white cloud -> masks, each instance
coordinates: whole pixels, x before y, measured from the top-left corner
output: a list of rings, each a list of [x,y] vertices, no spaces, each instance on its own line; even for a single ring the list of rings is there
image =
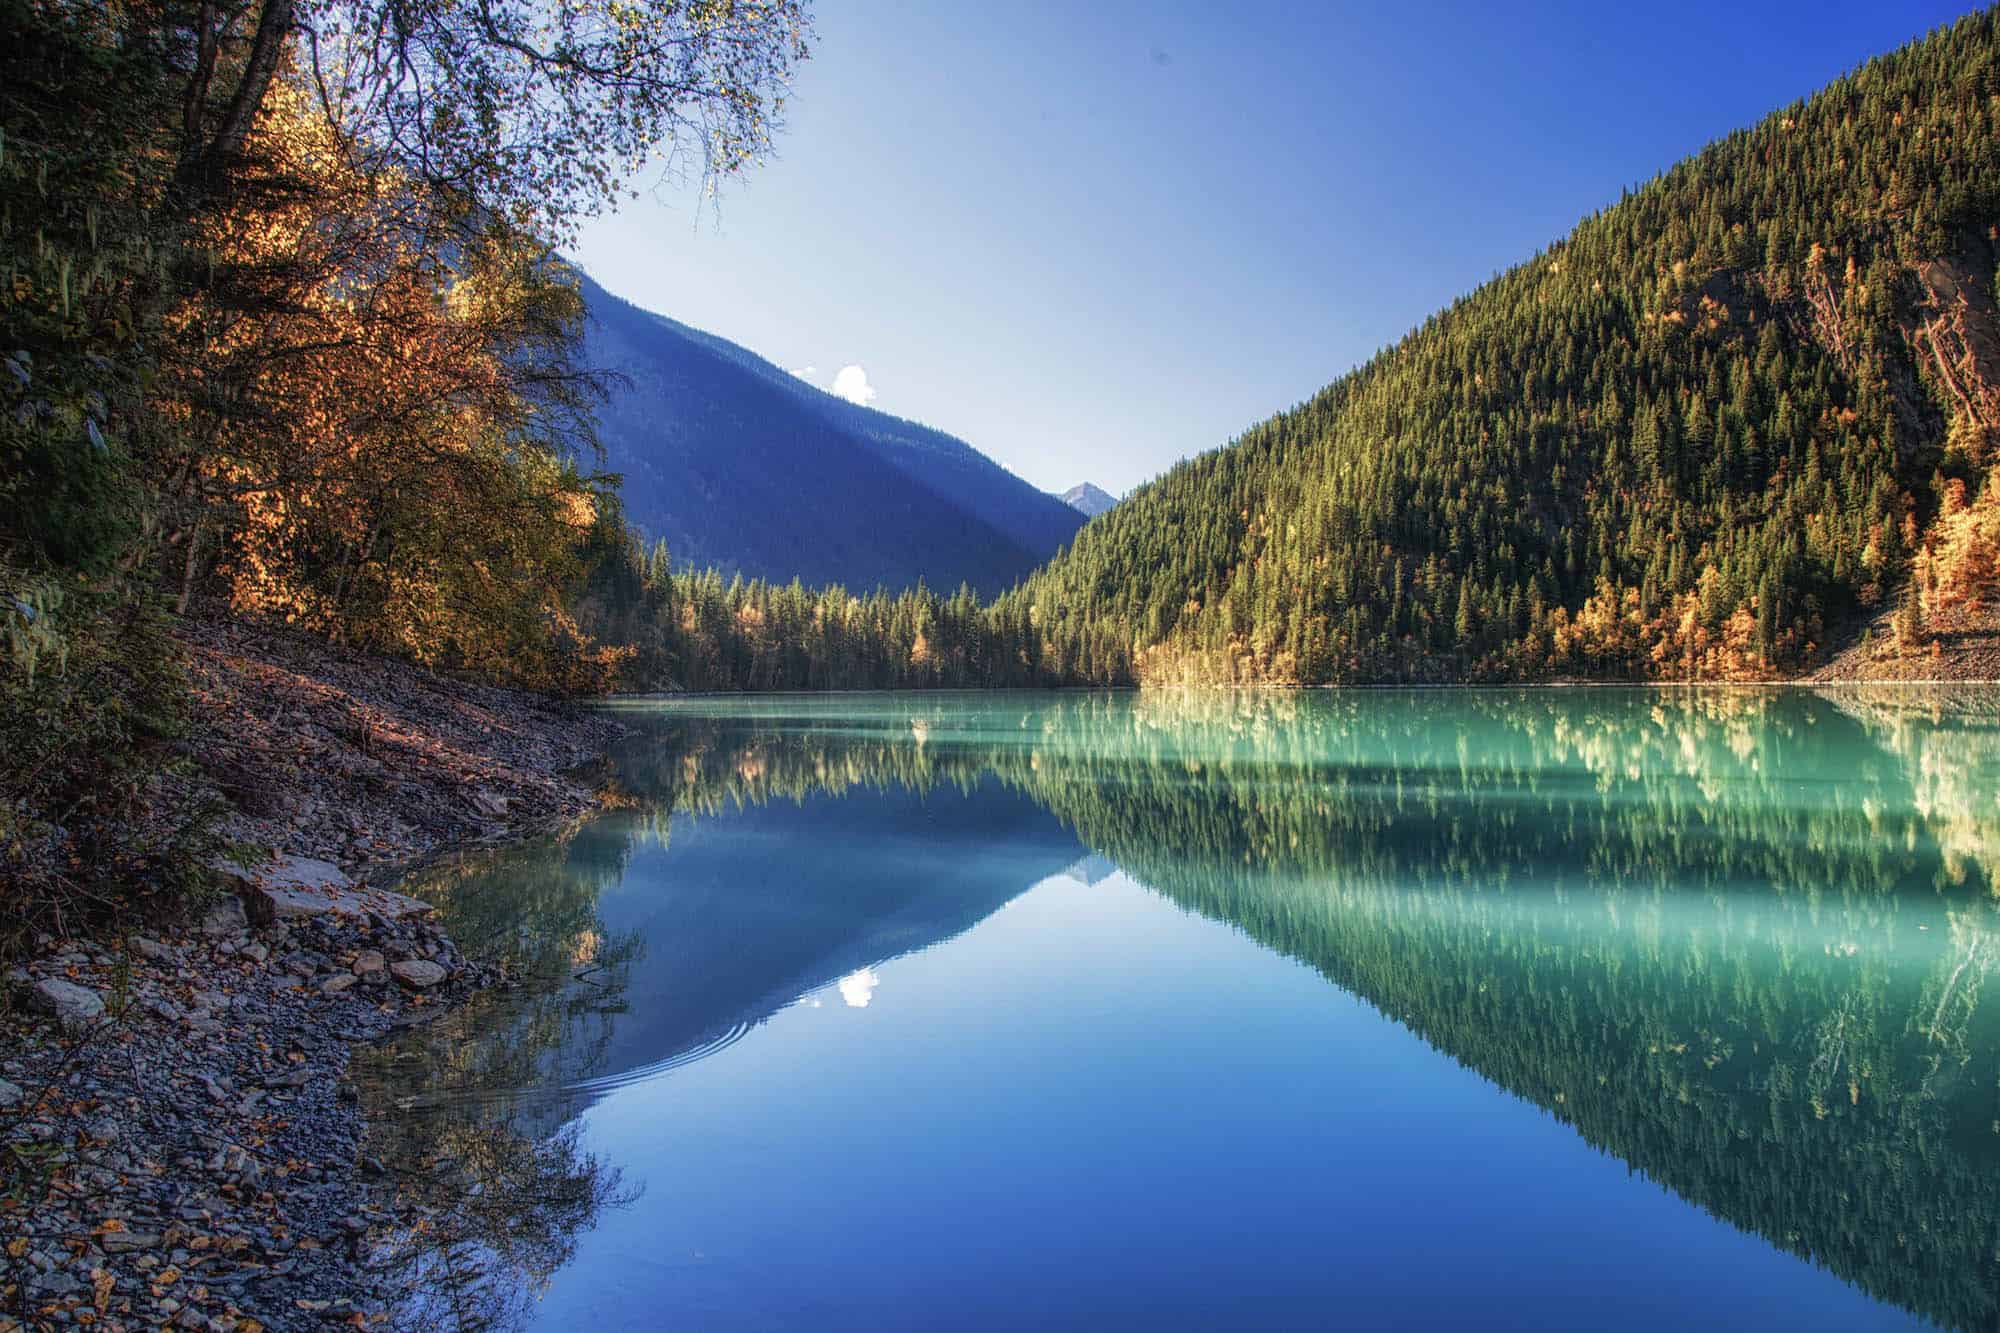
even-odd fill
[[[871,1001],[873,993],[879,984],[879,975],[871,968],[864,968],[841,979],[837,986],[843,1001],[851,1008],[867,1008]]]
[[[793,370],[791,373],[802,379],[810,380],[817,374],[817,370],[816,366],[808,365],[801,368]]]
[[[877,396],[877,391],[869,382],[865,369],[856,363],[841,368],[835,376],[831,388],[833,394],[857,405],[869,405]]]

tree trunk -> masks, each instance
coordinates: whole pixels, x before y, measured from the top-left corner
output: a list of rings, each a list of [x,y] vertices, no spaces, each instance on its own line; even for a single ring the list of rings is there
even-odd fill
[[[294,26],[296,0],[265,0],[243,73],[217,127],[204,144],[200,134],[202,103],[206,98],[210,78],[198,59],[197,78],[190,84],[184,124],[195,132],[186,146],[178,174],[181,185],[192,193],[191,205],[200,210],[223,194],[229,166],[240,150],[262,106]],[[210,39],[204,31],[204,45]]]
[[[190,603],[199,560],[198,551],[205,524],[205,520],[197,519],[188,536],[180,589],[175,606],[176,615],[185,616]]]

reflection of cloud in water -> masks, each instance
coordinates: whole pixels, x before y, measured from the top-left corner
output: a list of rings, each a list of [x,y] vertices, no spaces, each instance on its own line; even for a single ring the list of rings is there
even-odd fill
[[[880,978],[873,968],[863,968],[842,978],[838,984],[839,993],[846,1004],[853,1008],[864,1008],[869,1006]]]

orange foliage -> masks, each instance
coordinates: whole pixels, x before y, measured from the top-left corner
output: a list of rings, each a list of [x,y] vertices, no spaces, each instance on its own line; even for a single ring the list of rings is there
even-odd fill
[[[1913,575],[1925,616],[1934,628],[1949,628],[1958,617],[2000,596],[2000,487],[1989,482],[1971,499],[1965,481],[1953,478],[1944,489],[1938,517],[1916,557]]]
[[[187,516],[190,578],[204,532],[223,533],[219,565],[232,605],[383,651],[541,684],[592,683],[615,671],[616,657],[589,645],[564,606],[600,506],[594,489],[569,458],[568,434],[582,394],[563,357],[578,311],[575,291],[551,276],[540,248],[498,228],[474,226],[403,188],[394,173],[364,170],[296,87],[275,87],[251,142],[255,184],[239,207],[211,218],[203,241],[217,260],[218,279],[176,313],[176,343],[204,349],[199,363],[179,366],[173,388],[190,450],[179,499]]]

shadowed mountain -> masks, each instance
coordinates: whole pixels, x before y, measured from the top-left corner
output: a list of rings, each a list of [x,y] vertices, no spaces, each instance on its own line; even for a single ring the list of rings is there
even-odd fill
[[[1084,521],[1074,509],[1031,486],[956,437],[833,396],[735,344],[634,306],[579,273],[587,314],[585,363],[622,377],[598,415],[609,468],[622,474],[625,510],[649,538],[665,538],[676,561],[776,581],[902,587],[921,581],[944,592],[966,582],[986,596],[1010,586],[1067,542]]]

